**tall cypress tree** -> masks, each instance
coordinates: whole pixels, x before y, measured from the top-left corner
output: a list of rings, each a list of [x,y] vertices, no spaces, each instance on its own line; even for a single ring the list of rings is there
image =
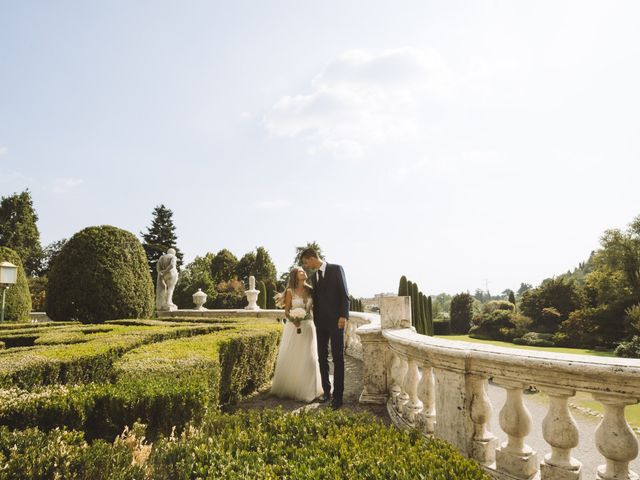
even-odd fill
[[[140,232],[143,239],[143,245],[148,261],[154,285],[156,284],[157,274],[156,266],[158,259],[170,248],[176,249],[177,263],[179,268],[183,262],[183,254],[177,247],[177,236],[175,232],[176,228],[173,222],[173,212],[162,204],[154,208],[152,215],[153,215],[151,226],[149,226],[146,233]]]
[[[418,290],[416,298],[416,309],[418,322],[417,320],[416,325],[416,329],[417,333],[424,334],[424,319],[422,301],[423,293]]]
[[[416,283],[412,283],[411,297],[412,311],[413,324],[417,329],[420,321],[419,317],[418,298],[418,286]]]
[[[39,275],[41,260],[43,255],[39,231],[36,224],[38,217],[34,209],[30,191],[28,189],[20,193],[0,198],[0,246],[11,248],[20,256],[25,272],[29,276]]]
[[[403,275],[400,280],[398,292],[398,296],[407,296],[409,295],[408,290],[407,278]]]
[[[432,304],[432,297],[428,296],[426,299],[427,326],[427,335],[429,335],[433,336],[434,334],[433,313]]]
[[[259,307],[263,310],[267,308],[267,288],[264,281],[260,281],[259,280],[258,285],[259,294],[257,303]]]

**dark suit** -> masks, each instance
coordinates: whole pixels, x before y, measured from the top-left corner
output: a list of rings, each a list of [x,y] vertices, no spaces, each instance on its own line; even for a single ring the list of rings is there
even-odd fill
[[[341,266],[327,263],[325,272],[322,281],[318,281],[317,273],[312,276],[313,296],[313,311],[317,337],[318,359],[324,394],[331,394],[331,384],[329,378],[328,347],[330,342],[334,368],[334,375],[333,396],[334,402],[342,402],[344,387],[344,329],[338,329],[338,321],[340,317],[349,318],[349,296],[344,271]]]

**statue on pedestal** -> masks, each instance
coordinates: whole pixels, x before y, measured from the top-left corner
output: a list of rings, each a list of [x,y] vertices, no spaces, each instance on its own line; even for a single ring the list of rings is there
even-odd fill
[[[172,311],[177,310],[177,306],[172,301],[173,294],[178,278],[176,250],[170,247],[165,254],[161,256],[157,263],[157,275],[156,298],[156,309],[159,311]]]

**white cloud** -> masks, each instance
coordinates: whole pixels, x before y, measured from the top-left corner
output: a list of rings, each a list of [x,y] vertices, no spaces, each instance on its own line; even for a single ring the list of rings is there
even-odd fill
[[[8,148],[6,146],[2,146],[1,148],[0,146],[0,156],[7,155],[8,153]]]
[[[255,208],[262,209],[273,209],[286,208],[290,203],[284,200],[279,199],[277,200],[270,200],[258,202],[254,205]]]
[[[332,61],[312,80],[310,93],[285,96],[279,99],[265,117],[265,127],[270,134],[280,137],[303,138],[312,145],[307,151],[314,153],[325,151],[339,158],[362,158],[371,146],[380,143],[416,138],[421,135],[423,123],[421,119],[430,102],[447,95],[452,85],[452,73],[436,50],[406,47],[374,53],[361,50],[349,50]]]
[[[84,180],[70,177],[66,177],[64,178],[58,178],[54,179],[52,183],[51,190],[53,193],[60,194],[66,193],[70,190],[82,184]]]

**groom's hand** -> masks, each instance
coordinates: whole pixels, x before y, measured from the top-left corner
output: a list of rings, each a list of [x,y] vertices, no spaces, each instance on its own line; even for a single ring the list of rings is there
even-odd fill
[[[347,319],[344,317],[339,317],[338,322],[338,329],[343,329],[345,328]]]

